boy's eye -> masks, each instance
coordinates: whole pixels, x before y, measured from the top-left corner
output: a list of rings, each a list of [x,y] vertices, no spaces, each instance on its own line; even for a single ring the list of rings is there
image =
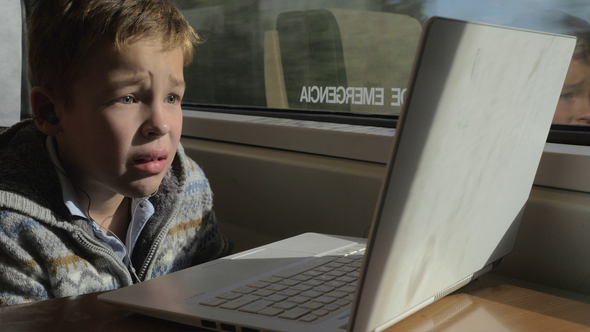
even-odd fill
[[[574,95],[573,93],[565,93],[560,95],[560,99],[568,101],[573,99]]]
[[[131,96],[125,96],[118,100],[122,104],[129,105],[133,103],[134,102],[134,98]]]
[[[166,97],[165,102],[171,104],[175,104],[179,99],[178,97],[174,95],[171,95]]]

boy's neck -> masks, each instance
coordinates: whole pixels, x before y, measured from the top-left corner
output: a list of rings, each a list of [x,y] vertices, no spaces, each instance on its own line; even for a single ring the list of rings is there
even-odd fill
[[[76,190],[80,203],[84,207],[88,207],[88,211],[85,211],[94,222],[101,226],[101,229],[106,233],[105,229],[107,229],[115,234],[121,241],[125,241],[125,237],[130,220],[130,199],[122,195],[115,195],[111,197],[101,199],[97,197],[93,197],[89,207],[88,204],[88,196],[82,192],[77,192],[80,190]]]

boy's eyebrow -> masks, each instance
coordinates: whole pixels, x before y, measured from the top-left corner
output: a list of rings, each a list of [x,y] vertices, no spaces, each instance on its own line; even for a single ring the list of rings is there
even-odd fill
[[[115,79],[110,82],[109,86],[109,90],[116,90],[130,86],[138,85],[144,78],[144,77],[136,75],[123,79]]]
[[[180,79],[170,76],[170,79],[172,86],[176,87],[179,86],[183,86],[181,87],[186,88],[186,81],[185,83],[184,79]]]
[[[115,79],[110,82],[109,90],[115,91],[116,90],[130,86],[139,85],[144,79],[143,75],[135,75],[128,78],[122,79]],[[180,79],[170,76],[169,80],[173,87],[181,86],[186,89],[186,83],[184,79]]]
[[[583,78],[581,81],[572,83],[570,84],[564,84],[563,89],[573,89],[581,87],[584,83],[584,82]]]

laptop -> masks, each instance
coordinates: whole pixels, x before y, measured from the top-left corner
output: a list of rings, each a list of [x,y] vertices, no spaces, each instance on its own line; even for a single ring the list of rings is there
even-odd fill
[[[262,331],[381,331],[436,300],[456,290],[489,270],[511,251],[522,214],[530,192],[576,41],[569,37],[436,17],[425,24],[409,84],[409,94],[396,129],[393,148],[368,239],[310,233],[300,235],[100,295],[98,299],[144,314],[212,330],[245,332]]]

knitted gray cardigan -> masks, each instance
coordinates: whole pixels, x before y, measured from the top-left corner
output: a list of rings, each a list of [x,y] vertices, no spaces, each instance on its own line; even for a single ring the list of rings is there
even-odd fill
[[[60,184],[54,167],[45,148],[46,135],[39,132],[32,121],[28,120],[17,124],[0,135],[0,306],[113,289],[129,285],[134,282],[128,270],[111,248],[94,236],[90,221],[71,215],[63,201]],[[222,256],[229,251],[228,242],[220,235],[212,208],[212,194],[208,182],[201,169],[185,154],[181,145],[176,156],[157,193],[149,199],[154,206],[155,212],[143,229],[130,259],[141,281],[150,279]]]

